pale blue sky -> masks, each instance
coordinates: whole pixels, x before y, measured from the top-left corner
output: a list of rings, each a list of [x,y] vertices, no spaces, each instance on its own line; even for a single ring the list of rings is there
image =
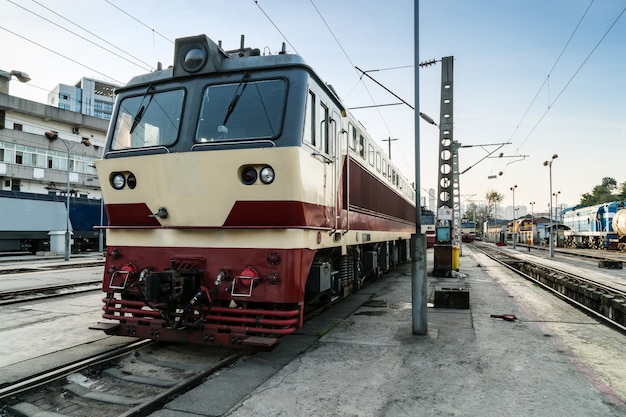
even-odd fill
[[[560,154],[553,166],[553,191],[561,191],[559,203],[575,204],[607,175],[626,182],[622,161],[626,136],[626,16],[620,16],[626,6],[622,0],[421,0],[420,5],[420,61],[454,55],[454,136],[463,146],[513,142],[501,150],[506,156],[529,155],[516,163],[518,158],[486,159],[461,176],[461,193],[465,199],[481,200],[492,189],[505,194],[504,206],[512,204],[511,186],[516,185],[515,205],[525,205],[536,200],[535,212],[548,207],[548,169],[541,164],[554,153]],[[387,69],[370,75],[414,106],[413,1],[376,2],[324,0],[208,0],[204,1],[94,0],[0,0],[0,43],[3,47],[0,70],[24,70],[33,78],[28,85],[12,80],[10,94],[45,103],[48,91],[58,83],[73,84],[83,76],[123,82],[161,62],[166,66],[172,63],[174,38],[204,33],[215,40],[222,40],[226,50],[238,47],[241,33],[246,35],[246,45],[277,52],[285,40],[290,53],[296,51],[337,89],[347,108],[398,102],[395,98],[368,79],[360,79],[354,65],[364,70]],[[399,139],[392,142],[392,158],[409,177],[413,177],[414,133],[413,111],[406,105],[397,105],[353,112],[385,150],[387,138]],[[423,188],[436,188],[438,131],[433,126],[421,123],[421,176]],[[420,69],[420,110],[438,120],[441,65]],[[479,147],[459,150],[461,172],[487,154]],[[24,7],[116,53],[110,53],[16,6]],[[43,5],[125,51],[118,50],[40,6]],[[554,69],[555,63],[588,8],[586,15]],[[143,62],[130,63],[126,52]],[[487,177],[502,171],[503,175],[494,180]]]

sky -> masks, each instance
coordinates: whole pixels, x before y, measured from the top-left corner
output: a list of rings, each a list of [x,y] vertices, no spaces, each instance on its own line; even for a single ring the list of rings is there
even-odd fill
[[[501,205],[525,206],[530,213],[530,202],[535,202],[534,212],[547,211],[550,199],[550,169],[542,164],[556,154],[551,170],[553,194],[559,191],[558,205],[574,206],[607,176],[622,184],[626,179],[622,161],[626,145],[626,4],[621,0],[433,0],[384,2],[355,0],[130,0],[0,0],[0,70],[22,70],[32,77],[28,84],[12,79],[9,94],[43,103],[56,84],[75,84],[82,76],[123,84],[132,77],[155,69],[157,63],[172,65],[175,38],[204,34],[223,43],[224,49],[237,49],[244,34],[246,46],[258,47],[265,53],[277,53],[285,41],[288,52],[300,54],[337,92],[346,107],[351,110],[384,151],[391,142],[391,158],[411,181],[415,178],[415,143],[419,142],[421,195],[426,197],[428,188],[437,189],[439,128],[420,120],[418,142],[415,138],[415,108],[440,122],[441,57],[454,57],[453,106],[453,139],[459,142],[460,193],[463,204],[484,202],[486,192],[497,191],[505,197]],[[420,62],[436,60],[436,64],[419,68],[419,103],[416,99],[415,51]],[[415,45],[414,5],[419,8],[419,45]],[[376,80],[363,76],[357,67]]]

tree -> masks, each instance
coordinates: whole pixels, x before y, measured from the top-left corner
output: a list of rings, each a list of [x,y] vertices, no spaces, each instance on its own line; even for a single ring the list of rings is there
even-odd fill
[[[622,195],[626,190],[626,183],[622,185],[621,194],[616,196],[614,192],[617,188],[617,182],[614,178],[608,177],[604,177],[601,184],[594,187],[591,193],[586,193],[582,195],[580,204],[584,206],[590,206],[610,202],[624,197]]]
[[[496,212],[497,206],[500,202],[502,202],[504,198],[503,194],[493,190],[489,190],[485,195],[485,197],[487,204],[484,209],[484,213],[485,221],[488,221],[490,218],[495,219],[497,214]]]

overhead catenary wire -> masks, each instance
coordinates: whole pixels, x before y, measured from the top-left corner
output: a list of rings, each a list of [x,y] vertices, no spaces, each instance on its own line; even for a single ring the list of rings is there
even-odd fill
[[[121,12],[137,22],[143,26],[149,29],[152,33],[157,35],[172,44],[174,44],[174,41],[173,41],[164,35],[160,33],[143,22],[134,16],[122,9],[118,6],[113,3],[109,0],[105,0],[106,4],[107,3]]]
[[[297,50],[291,43],[288,39],[278,27],[264,10],[258,2],[258,0],[254,0],[252,1],[256,4],[259,9],[263,14],[269,21],[280,34],[283,38],[290,46],[295,53],[299,55],[298,51]]]
[[[519,151],[530,138],[553,107],[581,70],[604,40],[626,11],[626,6],[617,16],[587,55],[552,101],[549,101],[547,106],[539,118],[532,127],[524,139],[517,148],[516,151]],[[549,82],[550,77],[557,65],[566,49],[588,12],[595,0],[592,0],[582,16],[555,62],[543,83],[520,121],[511,136],[513,137],[523,121],[545,85]]]
[[[313,0],[308,0],[320,18],[350,64],[352,68],[356,70],[355,66],[351,58],[320,11],[314,3]],[[260,5],[258,0],[253,0],[254,3],[285,40],[292,48],[295,52],[299,54],[295,48],[275,23]],[[389,127],[378,106],[372,106],[376,109],[382,122],[389,134],[389,137],[393,136]],[[375,101],[367,86],[363,82],[363,85],[372,102],[375,103]],[[361,76],[358,81],[350,91],[350,92],[360,83],[362,82]],[[339,99],[343,102],[346,100],[347,96]],[[404,153],[399,154],[404,158]],[[409,165],[406,160],[405,159],[405,164]],[[404,68],[405,66],[397,68]]]
[[[87,69],[101,75],[106,78],[110,79],[119,84],[122,84],[122,82],[113,78],[108,75],[103,73],[80,62],[58,52],[39,43],[25,37],[2,26],[0,28],[24,40],[33,44],[50,52],[70,61]]]
[[[142,66],[117,53],[112,51],[81,35],[66,28],[55,22],[23,6],[18,4],[11,0],[7,0],[7,1],[24,10],[56,26],[61,29],[66,31],[77,37],[86,41],[97,47],[102,49],[144,70],[152,70],[154,67],[120,48],[82,26],[76,23],[46,6],[35,0],[31,1],[69,23],[79,28],[94,37],[112,47],[131,57],[135,60],[143,64],[145,66]]]
[[[360,71],[356,66],[341,43],[328,23],[312,0],[309,1],[339,47],[350,64],[355,70]],[[389,135],[389,137],[394,136],[386,120],[383,116],[380,110],[379,106],[374,106],[377,112]],[[376,102],[373,97],[366,84],[363,82],[363,87],[373,103],[376,104]],[[400,154],[404,160],[405,164],[409,165],[404,157],[404,153],[400,153]],[[363,81],[362,80],[362,76],[359,76],[359,82]],[[347,96],[340,100],[345,101]],[[350,92],[355,88],[353,87]],[[358,85],[358,83],[354,86]]]

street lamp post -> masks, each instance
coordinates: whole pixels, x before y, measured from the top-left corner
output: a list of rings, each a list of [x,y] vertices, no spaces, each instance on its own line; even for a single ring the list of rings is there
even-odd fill
[[[20,82],[25,83],[31,80],[29,75],[22,71],[13,70],[9,72],[7,71],[0,70],[0,93],[9,95],[9,82],[14,75]]]
[[[553,161],[558,158],[558,154],[553,154],[550,161],[543,161],[543,165],[549,167],[549,180],[550,202],[549,207],[550,211],[550,228],[549,235],[550,253],[550,257],[554,257],[554,242],[552,214],[552,169],[551,171]]]
[[[517,187],[517,185],[512,186],[514,187],[510,187],[511,192],[512,190],[513,200],[513,248],[515,251],[516,247],[517,233],[516,215],[515,202],[515,190]]]
[[[555,213],[554,213],[556,221],[556,226],[558,230],[559,221],[558,196],[561,192],[559,191],[556,192],[552,194],[555,198]]]
[[[78,143],[78,142],[74,142],[64,139],[59,138],[57,131],[47,131],[44,135],[48,140],[53,141],[60,140],[65,146],[67,150],[67,184],[66,207],[67,213],[66,217],[65,246],[64,257],[65,261],[69,261],[71,248],[70,241],[70,232],[69,228],[70,224],[70,170],[71,150],[74,145]],[[86,146],[90,146],[91,144],[89,140],[85,138],[83,138],[80,143]]]
[[[531,237],[530,242],[529,249],[530,251],[530,245],[533,245],[534,243],[534,205],[537,203],[533,201],[533,202],[528,203],[531,205]]]

